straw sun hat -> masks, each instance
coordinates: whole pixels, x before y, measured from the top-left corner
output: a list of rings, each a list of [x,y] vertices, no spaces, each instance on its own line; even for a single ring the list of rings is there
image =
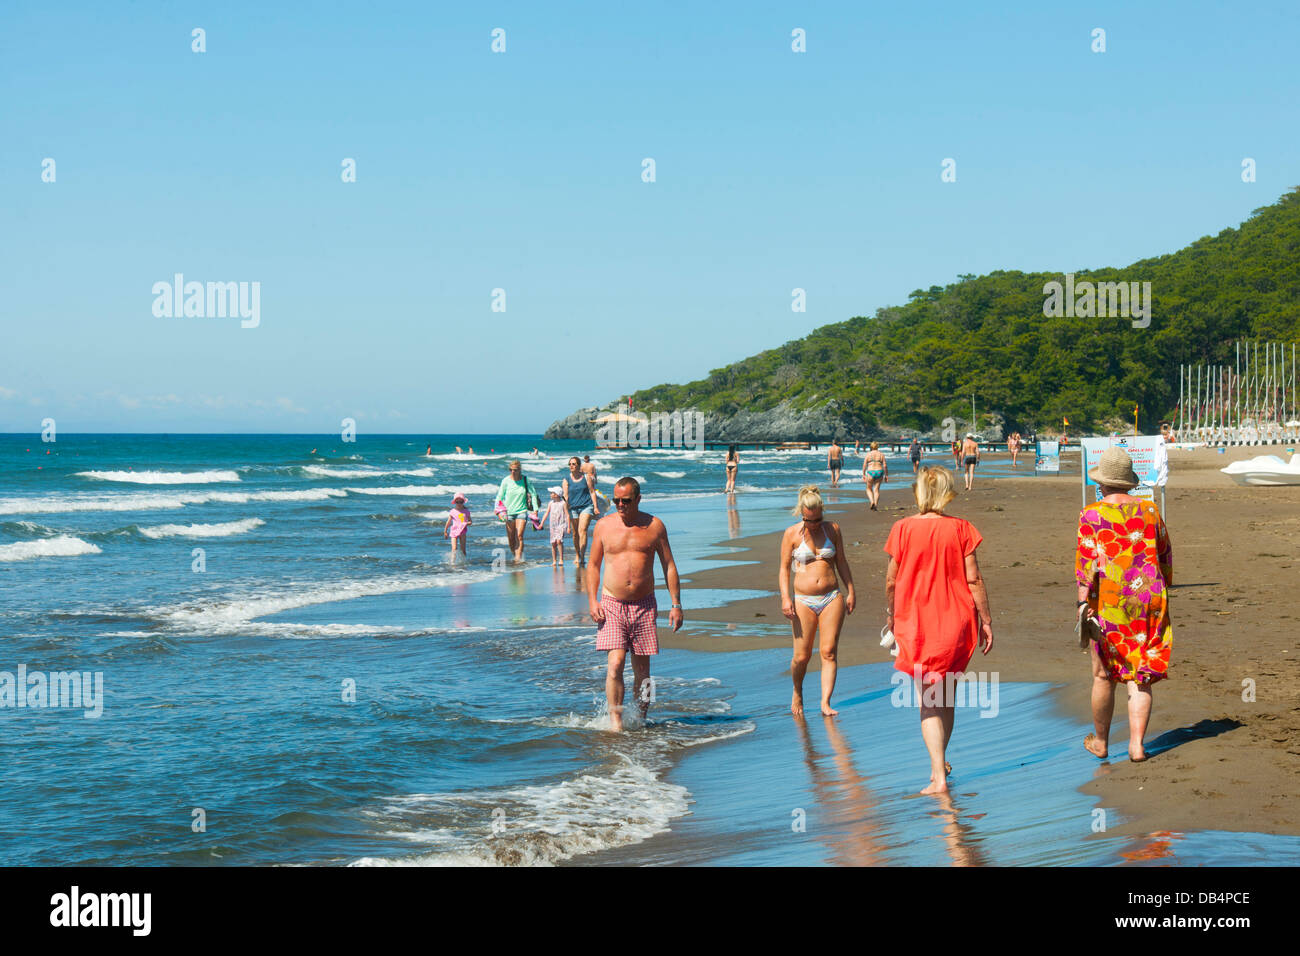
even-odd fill
[[[1096,466],[1088,472],[1088,477],[1099,485],[1109,487],[1131,489],[1139,485],[1139,480],[1134,470],[1131,457],[1123,448],[1112,447],[1105,450],[1101,455]]]

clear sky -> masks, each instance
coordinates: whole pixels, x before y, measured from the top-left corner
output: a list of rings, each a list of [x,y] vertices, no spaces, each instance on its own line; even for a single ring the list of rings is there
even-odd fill
[[[0,9],[0,431],[36,432],[47,415],[64,431],[337,431],[344,416],[370,432],[540,432],[552,419],[657,383],[685,381],[821,326],[904,302],[911,290],[997,269],[1062,271],[1127,264],[1231,227],[1300,181],[1300,3],[1254,3],[738,3],[56,3],[5,0]],[[153,283],[185,281],[260,282],[260,325],[249,329],[232,318],[155,317]],[[806,289],[807,312],[791,312],[793,288]],[[1244,157],[1257,161],[1257,182],[1241,182]],[[941,182],[943,159],[956,159],[956,182]],[[806,53],[791,51],[793,29],[806,30]],[[344,158],[356,160],[356,183],[341,181]],[[505,53],[492,52],[492,29],[505,29]],[[194,27],[205,30],[206,53],[192,52]],[[1093,28],[1105,29],[1106,52],[1093,53]],[[656,182],[642,182],[642,159],[654,159]],[[495,288],[505,289],[505,313],[491,311]],[[54,159],[55,182],[42,182],[44,159]]]

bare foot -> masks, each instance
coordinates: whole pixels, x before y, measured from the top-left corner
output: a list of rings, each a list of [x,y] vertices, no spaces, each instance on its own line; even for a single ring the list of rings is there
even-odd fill
[[[946,781],[938,783],[932,783],[921,791],[919,793],[925,795],[930,794],[946,793],[948,789]]]
[[[622,722],[621,716],[617,716],[611,715],[609,730],[612,732],[620,733],[624,730]]]
[[[1096,757],[1103,759],[1107,758],[1108,754],[1108,746],[1095,735],[1090,733],[1085,737],[1084,744],[1085,748]]]
[[[1129,751],[1130,760],[1133,762],[1142,762],[1148,759],[1148,755],[1142,749],[1135,755],[1131,745]]]
[[[821,707],[821,715],[830,717],[838,715],[838,711],[832,708],[828,702],[822,702]]]
[[[791,712],[794,716],[803,716],[803,703],[801,694],[797,691],[792,693]]]

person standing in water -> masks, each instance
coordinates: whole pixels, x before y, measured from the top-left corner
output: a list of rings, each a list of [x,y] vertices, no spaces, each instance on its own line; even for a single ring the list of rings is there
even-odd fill
[[[726,473],[726,484],[723,492],[732,493],[735,491],[735,481],[738,469],[739,460],[737,448],[737,444],[730,444],[728,451],[725,465]]]
[[[919,472],[920,464],[922,456],[922,448],[917,438],[913,436],[909,450],[909,458],[913,467],[915,477]]]
[[[879,450],[879,442],[873,441],[868,452],[864,458],[863,469],[863,476],[870,502],[870,510],[878,510],[879,497],[881,484],[887,479],[887,461],[884,453]]]
[[[443,531],[443,537],[451,540],[451,556],[454,562],[458,550],[462,555],[467,556],[467,542],[468,528],[473,523],[465,495],[458,492],[454,496]]]
[[[631,650],[635,695],[643,720],[650,700],[650,657],[658,653],[656,624],[657,608],[654,592],[654,558],[659,557],[672,603],[668,620],[675,633],[683,624],[678,573],[662,520],[639,510],[640,490],[637,480],[625,476],[614,485],[614,504],[617,511],[597,523],[592,539],[591,557],[587,572],[587,589],[591,619],[599,626],[596,648],[607,652],[606,690],[611,731],[623,730],[624,670],[627,653]],[[609,560],[602,587],[602,566],[607,556]]]
[[[978,444],[973,433],[967,433],[963,441],[961,450],[965,469],[965,491],[972,490],[975,467],[980,461],[980,452]]]
[[[843,449],[838,443],[837,439],[833,438],[831,445],[828,451],[827,463],[831,476],[831,488],[838,488],[839,476],[843,463]]]
[[[596,465],[591,461],[590,456],[584,454],[581,469],[590,479],[596,518],[600,518],[602,510],[601,504],[602,500],[608,501],[598,489],[598,478]]]
[[[524,552],[524,531],[528,523],[528,511],[541,511],[541,497],[531,486],[528,478],[523,475],[521,463],[517,458],[509,462],[509,473],[502,481],[498,490],[497,501],[504,504],[504,512],[509,546],[516,561],[522,561]]]
[[[921,734],[931,762],[930,781],[921,794],[946,793],[949,768],[945,758],[954,725],[956,676],[966,671],[977,647],[987,654],[993,646],[992,619],[987,592],[975,554],[983,538],[967,520],[944,515],[943,510],[953,498],[955,481],[943,467],[924,467],[913,487],[919,513],[895,522],[883,549],[891,556],[886,573],[887,625],[894,635],[899,652],[894,667],[914,681],[920,709]]]
[[[815,639],[820,638],[821,672],[821,714],[830,717],[837,715],[830,702],[836,684],[838,640],[845,615],[852,612],[856,603],[855,592],[838,524],[823,521],[823,504],[818,487],[809,485],[800,489],[793,513],[803,520],[786,529],[782,537],[778,570],[783,615],[791,621],[793,641],[791,713],[796,716],[803,715],[803,683]],[[842,579],[844,592],[839,591]]]
[[[581,463],[576,455],[568,460],[569,473],[565,478],[562,486],[564,499],[573,528],[573,537],[575,552],[575,567],[582,567],[586,559],[586,550],[589,524],[596,512],[594,494],[594,479],[581,471]]]

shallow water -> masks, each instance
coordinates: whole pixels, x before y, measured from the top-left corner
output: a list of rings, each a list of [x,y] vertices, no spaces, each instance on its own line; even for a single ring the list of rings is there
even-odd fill
[[[331,436],[66,436],[49,449],[28,436],[0,436],[0,631],[6,636],[0,673],[78,671],[103,675],[102,716],[87,720],[79,709],[0,707],[0,862],[8,864],[490,864],[636,862],[790,863],[1263,862],[1295,848],[1287,839],[1199,833],[1126,841],[1091,834],[1091,803],[1076,791],[1095,769],[1075,743],[1082,731],[1055,715],[1045,686],[1002,685],[997,719],[960,713],[953,748],[953,805],[914,796],[926,773],[914,712],[890,706],[888,666],[845,670],[836,724],[790,719],[786,650],[722,654],[669,650],[654,660],[655,698],[649,723],[621,736],[604,732],[603,666],[576,569],[552,567],[543,534],[530,532],[526,566],[503,565],[504,530],[490,518],[490,503],[507,459],[538,445],[558,459],[582,445],[494,435],[472,440],[501,453],[457,456],[445,440],[426,458],[423,436],[384,436],[344,446]],[[644,508],[664,518],[684,578],[710,566],[715,542],[787,525],[793,489],[824,478],[822,453],[747,453],[735,502],[720,493],[722,452],[596,452],[605,489],[614,473],[646,477]],[[468,561],[450,565],[440,531],[453,490],[466,490],[476,515]],[[754,590],[690,592],[688,610],[770,592],[758,581]],[[558,479],[562,460],[525,460],[539,484]],[[790,828],[801,809],[804,831]]]

